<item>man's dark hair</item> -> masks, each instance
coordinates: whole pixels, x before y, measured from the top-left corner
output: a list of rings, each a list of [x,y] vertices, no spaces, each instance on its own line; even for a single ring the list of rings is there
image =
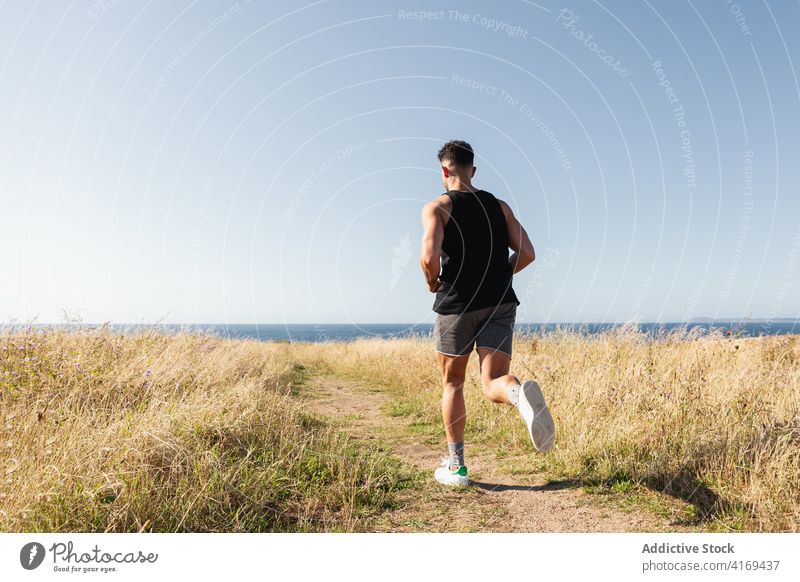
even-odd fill
[[[467,166],[472,167],[474,163],[474,153],[470,144],[461,140],[450,140],[438,151],[438,158],[441,163],[451,164],[456,166],[463,167]]]

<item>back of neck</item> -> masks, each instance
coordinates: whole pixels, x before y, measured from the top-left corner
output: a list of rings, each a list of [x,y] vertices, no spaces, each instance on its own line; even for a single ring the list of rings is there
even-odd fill
[[[471,192],[475,192],[477,189],[473,187],[472,183],[464,182],[457,182],[450,185],[450,191]]]

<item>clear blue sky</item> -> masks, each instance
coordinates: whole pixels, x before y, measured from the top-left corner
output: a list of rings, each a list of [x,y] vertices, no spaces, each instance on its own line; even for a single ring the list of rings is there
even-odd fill
[[[743,1],[485,2],[179,2],[12,0],[0,4],[0,195],[2,199],[0,320],[59,322],[64,310],[89,322],[431,322],[431,301],[418,268],[421,205],[442,192],[435,153],[447,138],[467,139],[477,151],[476,185],[508,201],[526,227],[539,254],[536,265],[514,277],[522,321],[672,321],[695,317],[788,317],[800,314],[800,91],[798,84],[800,3]]]

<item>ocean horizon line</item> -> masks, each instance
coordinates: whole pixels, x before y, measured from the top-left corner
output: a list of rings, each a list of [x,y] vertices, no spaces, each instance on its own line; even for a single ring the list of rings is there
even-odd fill
[[[72,321],[74,322],[47,323],[39,322],[0,324],[0,332],[6,333],[31,330],[35,333],[61,330],[67,332],[107,330],[113,333],[137,333],[151,331],[167,333],[205,333],[230,339],[254,339],[259,341],[296,342],[313,342],[346,341],[363,338],[379,338],[388,339],[432,336],[434,328],[434,322],[400,323],[212,323],[208,322],[194,323],[125,323]],[[630,329],[650,335],[673,331],[693,333],[698,329],[702,332],[719,332],[732,337],[751,337],[767,335],[800,335],[800,320],[756,319],[695,319],[691,320],[653,322],[632,320],[616,322],[515,322],[514,331],[522,335],[563,331],[585,335],[593,335],[620,329]]]
[[[145,322],[107,321],[49,322],[0,322],[0,327],[5,327],[21,325],[40,326],[77,326],[84,325],[99,326],[103,325],[126,326],[285,326],[332,325],[360,326],[364,325],[377,326],[431,326],[434,322],[412,322],[394,321],[372,322],[344,322],[340,321],[326,322],[189,322]],[[516,324],[529,325],[637,325],[668,325],[716,323],[754,323],[775,322],[800,324],[800,318],[712,318],[700,317],[687,320],[652,320],[580,321],[517,321]]]

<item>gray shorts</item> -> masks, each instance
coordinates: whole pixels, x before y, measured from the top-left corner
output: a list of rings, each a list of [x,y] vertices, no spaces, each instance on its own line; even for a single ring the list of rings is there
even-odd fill
[[[457,314],[437,314],[434,327],[435,350],[440,353],[452,356],[458,356],[470,354],[474,347],[481,348],[487,348],[505,353],[510,357],[512,353],[513,328],[516,312],[517,303],[512,302]]]

